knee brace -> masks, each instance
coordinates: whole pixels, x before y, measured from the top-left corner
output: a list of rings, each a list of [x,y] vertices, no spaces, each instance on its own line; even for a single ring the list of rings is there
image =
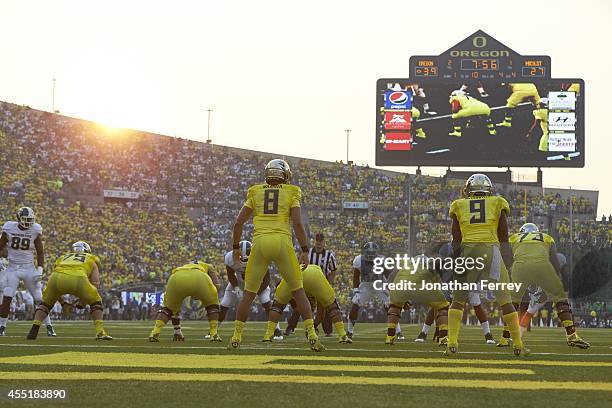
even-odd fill
[[[571,313],[572,312],[571,307],[567,299],[563,299],[556,302],[555,305],[558,314],[559,314],[563,312],[567,312]]]
[[[208,318],[211,314],[218,313],[219,313],[219,306],[218,304],[214,304],[212,305],[206,306],[206,310]]]
[[[331,305],[326,308],[326,313],[331,317],[329,318],[334,319],[340,317],[340,309],[337,300],[334,300],[334,301]]]
[[[283,312],[286,306],[286,305],[281,304],[275,300],[274,300],[270,310],[282,315]]]
[[[168,319],[171,319],[173,315],[172,311],[166,307],[162,307],[162,309],[157,313],[161,313],[167,316]]]
[[[391,304],[387,310],[387,315],[390,316],[395,316],[399,318],[401,318],[401,308],[393,304]]]
[[[103,311],[103,307],[101,302],[97,301],[91,304],[90,305],[90,313],[92,313],[97,310],[102,311]]]

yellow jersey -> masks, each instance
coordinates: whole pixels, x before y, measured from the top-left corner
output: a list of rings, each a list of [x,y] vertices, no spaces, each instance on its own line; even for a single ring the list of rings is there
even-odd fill
[[[462,243],[499,243],[497,232],[499,219],[504,210],[509,215],[509,204],[502,196],[483,196],[479,197],[460,198],[456,200],[451,204],[449,214],[451,216],[455,215],[459,223],[462,235]]]
[[[554,240],[550,235],[540,232],[532,232],[530,233],[517,233],[512,235],[509,239],[512,249],[515,263],[524,263],[549,262],[550,247],[554,244]]]
[[[210,266],[210,265],[203,262],[198,262],[196,263],[190,263],[176,268],[172,270],[171,274],[174,274],[178,272],[184,271],[199,270],[204,273],[207,274],[209,270]]]
[[[298,186],[287,184],[270,185],[266,184],[260,184],[249,187],[245,206],[253,210],[254,237],[265,234],[283,234],[291,236],[290,218],[291,208],[300,207],[301,195],[301,191]]]
[[[98,257],[89,253],[67,253],[57,259],[54,266],[54,273],[60,273],[75,276],[81,276],[90,277],[95,265],[100,265],[100,261]]]

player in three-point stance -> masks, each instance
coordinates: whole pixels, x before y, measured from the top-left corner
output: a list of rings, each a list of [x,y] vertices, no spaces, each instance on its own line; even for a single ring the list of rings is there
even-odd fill
[[[184,341],[184,336],[180,327],[179,313],[184,299],[190,297],[200,300],[206,309],[210,329],[209,333],[211,342],[221,342],[222,340],[218,333],[219,304],[217,288],[218,284],[217,276],[210,265],[200,260],[174,269],[167,283],[162,308],[157,314],[154,327],[149,335],[149,342],[158,342],[162,329],[171,318],[174,326],[174,332],[173,341]]]
[[[491,108],[488,105],[470,96],[465,92],[461,90],[456,90],[451,93],[449,101],[451,108],[453,123],[453,131],[449,133],[449,136],[458,137],[462,137],[464,126],[473,125],[474,120],[484,122],[490,135],[496,135],[495,127],[490,117]]]
[[[90,306],[90,312],[95,326],[96,340],[113,340],[103,328],[103,311],[102,300],[97,288],[100,283],[99,269],[100,261],[98,257],[92,254],[90,246],[84,240],[72,244],[72,252],[63,255],[57,259],[52,273],[42,295],[42,301],[36,311],[33,324],[27,336],[28,340],[36,340],[41,323],[47,316],[55,303],[62,300],[63,295],[70,294],[78,297],[78,303]]]
[[[324,274],[320,266],[311,264],[306,267],[303,271],[303,284],[305,293],[311,302],[317,306],[317,321],[322,321],[327,313],[329,315],[338,335],[338,343],[352,343],[345,330],[336,296],[334,291]],[[276,289],[275,298],[269,314],[267,329],[262,342],[272,342],[275,330],[285,308],[288,303],[295,304],[287,283],[283,278]]]
[[[540,104],[540,97],[536,85],[532,83],[509,83],[507,86],[512,94],[508,97],[505,112],[505,116],[503,121],[494,126],[508,128],[512,127],[512,123],[514,112],[520,102],[531,102],[535,108]]]
[[[492,196],[492,183],[485,174],[474,174],[465,182],[464,197],[456,200],[451,204],[449,213],[452,220],[451,226],[453,253],[454,257],[473,258],[475,264],[483,264],[483,268],[475,267],[460,274],[455,271],[455,280],[461,283],[477,284],[483,280],[499,283],[510,283],[509,270],[512,266],[512,252],[508,239],[507,217],[509,213],[509,205],[502,196]],[[514,354],[518,356],[529,354],[529,350],[522,344],[517,311],[512,303],[510,294],[504,287],[494,291],[495,299],[500,304],[504,321],[508,326],[514,345]],[[444,355],[455,355],[458,351],[458,336],[465,303],[469,296],[469,290],[453,290],[452,303],[448,313],[448,344]]]
[[[566,338],[568,346],[586,349],[591,346],[578,335],[574,323],[570,303],[559,276],[561,268],[558,258],[554,239],[549,235],[539,231],[537,225],[530,223],[525,223],[518,232],[510,237],[514,259],[512,270],[513,282],[522,283],[521,290],[513,295],[515,306],[522,300],[528,287],[537,287],[534,298],[530,304],[527,312],[521,317],[521,330],[524,335],[524,329],[533,316],[548,299],[553,301],[558,317],[566,331]]]
[[[4,284],[0,284],[4,287],[2,303],[0,307],[0,336],[4,336],[6,332],[6,326],[12,300],[21,280],[38,305],[42,300],[42,282],[44,263],[44,248],[41,224],[37,223],[33,210],[28,207],[21,207],[17,212],[17,221],[8,221],[3,225],[0,240],[0,255],[7,247],[9,264],[4,274]],[[46,326],[48,336],[56,336],[49,316],[46,316],[43,322]],[[34,250],[36,250],[36,267],[34,263]]]
[[[320,342],[314,327],[311,306],[303,287],[301,264],[308,265],[308,241],[301,217],[301,191],[299,187],[291,184],[291,171],[288,163],[280,159],[274,159],[267,163],[264,170],[265,184],[255,184],[248,189],[246,200],[236,220],[233,230],[233,254],[235,261],[239,261],[241,255],[240,242],[244,224],[252,215],[254,227],[252,247],[245,271],[245,292],[237,308],[234,332],[227,349],[238,349],[242,342],[242,336],[251,305],[268,270],[269,264],[274,261],[296,303],[296,307],[303,319],[310,348],[314,351],[324,351],[324,347]],[[299,262],[293,249],[290,222],[293,224],[294,230],[301,249]]]

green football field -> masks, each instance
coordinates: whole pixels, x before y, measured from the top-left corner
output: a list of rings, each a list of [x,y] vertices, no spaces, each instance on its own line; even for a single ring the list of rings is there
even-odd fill
[[[279,343],[261,344],[264,323],[249,323],[242,350],[230,352],[225,349],[232,326],[231,322],[221,328],[224,343],[211,343],[203,339],[208,323],[185,321],[184,326],[185,342],[173,343],[171,326],[164,328],[162,343],[149,343],[146,338],[153,322],[108,322],[105,327],[115,339],[109,342],[94,341],[92,322],[58,322],[55,327],[59,337],[49,338],[42,334],[37,341],[25,341],[29,323],[9,323],[7,336],[0,339],[0,405],[29,406],[142,406],[279,407],[308,406],[365,407],[425,406],[438,407],[450,404],[458,406],[532,407],[536,406],[611,407],[612,400],[612,329],[584,329],[579,332],[593,347],[587,351],[566,347],[563,329],[538,328],[528,333],[527,342],[533,353],[528,357],[515,358],[511,349],[485,345],[480,327],[463,327],[460,336],[460,355],[450,359],[441,355],[442,350],[431,342],[417,344],[412,341],[420,329],[416,326],[403,326],[408,339],[391,347],[383,345],[385,324],[358,324],[353,345],[339,345],[334,338],[322,338],[328,349],[323,353],[314,353],[309,350],[301,331]],[[8,398],[9,390],[48,390],[66,390],[67,399],[38,401]],[[500,328],[494,328],[494,336],[500,335]]]

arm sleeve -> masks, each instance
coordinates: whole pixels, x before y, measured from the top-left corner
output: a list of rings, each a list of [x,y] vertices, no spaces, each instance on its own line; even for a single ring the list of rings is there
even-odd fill
[[[299,207],[301,206],[301,190],[300,188],[296,186],[295,191],[293,195],[291,203],[290,208]]]

